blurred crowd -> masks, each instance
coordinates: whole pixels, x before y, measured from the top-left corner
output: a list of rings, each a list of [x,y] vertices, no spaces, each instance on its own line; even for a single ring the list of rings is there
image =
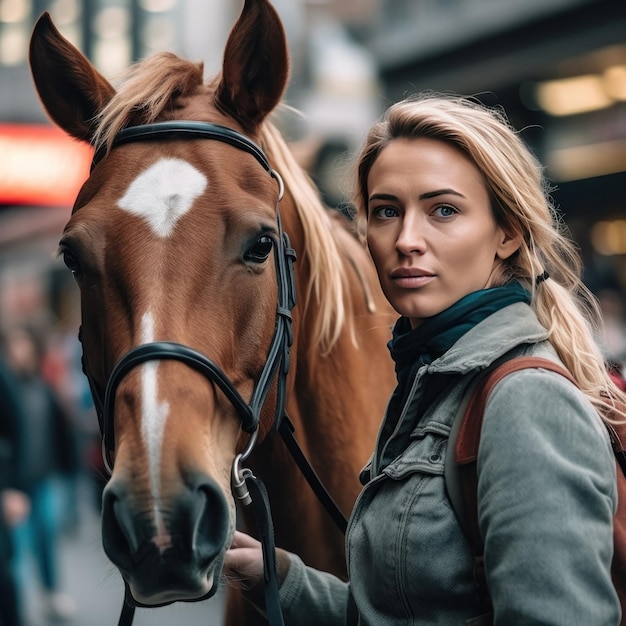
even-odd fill
[[[60,540],[79,531],[81,523],[78,490],[79,481],[85,476],[93,490],[93,506],[98,508],[104,479],[99,458],[99,436],[88,387],[80,368],[80,345],[75,334],[68,336],[60,332],[38,329],[23,324],[3,329],[0,349],[0,626],[26,626],[26,589],[38,588],[43,614],[37,624],[71,621],[76,611],[75,599],[62,587],[59,556]]]

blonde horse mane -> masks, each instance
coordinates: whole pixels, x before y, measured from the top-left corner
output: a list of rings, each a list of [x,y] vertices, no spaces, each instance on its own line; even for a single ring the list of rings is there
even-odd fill
[[[168,52],[159,52],[133,65],[120,77],[118,90],[100,114],[92,141],[96,150],[103,148],[110,149],[118,132],[127,126],[137,124],[147,124],[155,122],[175,97],[190,95],[203,85],[203,64],[190,62]]]
[[[298,295],[304,318],[311,312],[314,316],[315,329],[312,345],[319,345],[323,354],[327,354],[336,343],[346,325],[353,340],[354,334],[352,303],[349,292],[348,277],[340,260],[346,251],[334,233],[335,228],[312,182],[296,161],[282,136],[274,125],[266,121],[261,130],[261,140],[270,160],[283,179],[286,189],[292,196],[298,217],[302,225],[305,239],[298,264],[309,265],[308,283],[299,285],[300,290]],[[203,87],[203,64],[190,62],[168,52],[161,52],[133,65],[121,78],[117,92],[100,114],[92,142],[96,149],[103,147],[109,150],[117,133],[127,125],[152,123],[160,116],[175,97],[191,95]],[[358,273],[358,268],[354,260],[348,255]],[[368,294],[362,279],[366,300]]]
[[[345,267],[340,261],[343,256],[347,261],[351,258],[334,233],[336,225],[332,225],[328,210],[323,205],[318,193],[311,180],[298,163],[277,128],[269,122],[265,122],[261,132],[262,142],[274,167],[280,174],[293,199],[298,216],[302,224],[305,238],[302,248],[304,257],[299,262],[306,262],[310,269],[309,281],[304,290],[304,311],[308,310],[312,300],[315,304],[314,309],[317,314],[315,343],[319,343],[324,354],[328,352],[337,341],[346,323],[353,341],[354,337],[353,313]]]

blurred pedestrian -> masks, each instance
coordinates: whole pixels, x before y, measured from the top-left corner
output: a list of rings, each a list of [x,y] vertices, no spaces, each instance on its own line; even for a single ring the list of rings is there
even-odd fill
[[[18,584],[13,562],[14,550],[11,529],[22,521],[28,515],[29,501],[25,493],[15,488],[18,483],[17,448],[17,429],[19,404],[9,380],[5,364],[0,360],[0,626],[20,626],[23,622],[20,612]]]
[[[57,481],[59,496],[60,530],[65,536],[74,537],[79,532],[81,520],[79,501],[79,490],[86,463],[86,443],[91,441],[91,436],[94,431],[99,433],[96,416],[93,410],[89,385],[82,371],[80,342],[74,329],[70,332],[61,325],[49,330],[46,334],[45,352],[42,364],[42,374],[44,378],[53,389],[67,416],[73,441],[67,443],[72,445],[76,460],[74,472],[68,463],[68,471],[64,472]],[[89,404],[84,403],[87,394]]]
[[[598,295],[598,299],[603,321],[602,336],[598,339],[606,359],[623,373],[626,365],[626,309],[623,298],[617,289],[601,289]]]
[[[40,374],[44,351],[42,342],[32,328],[18,327],[9,330],[4,336],[4,347],[7,363],[13,377],[13,385],[21,405],[21,418],[18,427],[19,448],[18,453],[19,473],[22,490],[29,495],[31,506],[30,513],[26,521],[15,529],[17,566],[23,568],[27,550],[32,552],[43,590],[45,611],[49,617],[56,619],[70,619],[75,611],[74,600],[60,591],[57,555],[59,532],[54,506],[54,479],[62,473],[76,471],[77,459],[70,419],[58,399],[53,389]]]

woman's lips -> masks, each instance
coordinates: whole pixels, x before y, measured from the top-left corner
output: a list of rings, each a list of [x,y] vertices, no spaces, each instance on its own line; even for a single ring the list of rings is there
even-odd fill
[[[419,288],[431,282],[435,277],[435,275],[422,270],[409,268],[402,268],[391,272],[391,278],[394,283],[401,287],[408,288]]]
[[[435,278],[431,275],[422,275],[420,276],[410,276],[394,277],[393,279],[394,283],[401,287],[408,288],[417,288],[422,287],[430,282]]]

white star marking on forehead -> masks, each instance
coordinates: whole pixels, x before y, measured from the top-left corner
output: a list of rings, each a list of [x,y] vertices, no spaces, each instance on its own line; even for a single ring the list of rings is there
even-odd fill
[[[141,173],[129,186],[126,192],[118,202],[120,208],[132,214],[143,218],[158,236],[165,238],[171,235],[179,219],[190,210],[196,198],[204,192],[208,183],[206,176],[185,160],[169,158],[160,160]]]

